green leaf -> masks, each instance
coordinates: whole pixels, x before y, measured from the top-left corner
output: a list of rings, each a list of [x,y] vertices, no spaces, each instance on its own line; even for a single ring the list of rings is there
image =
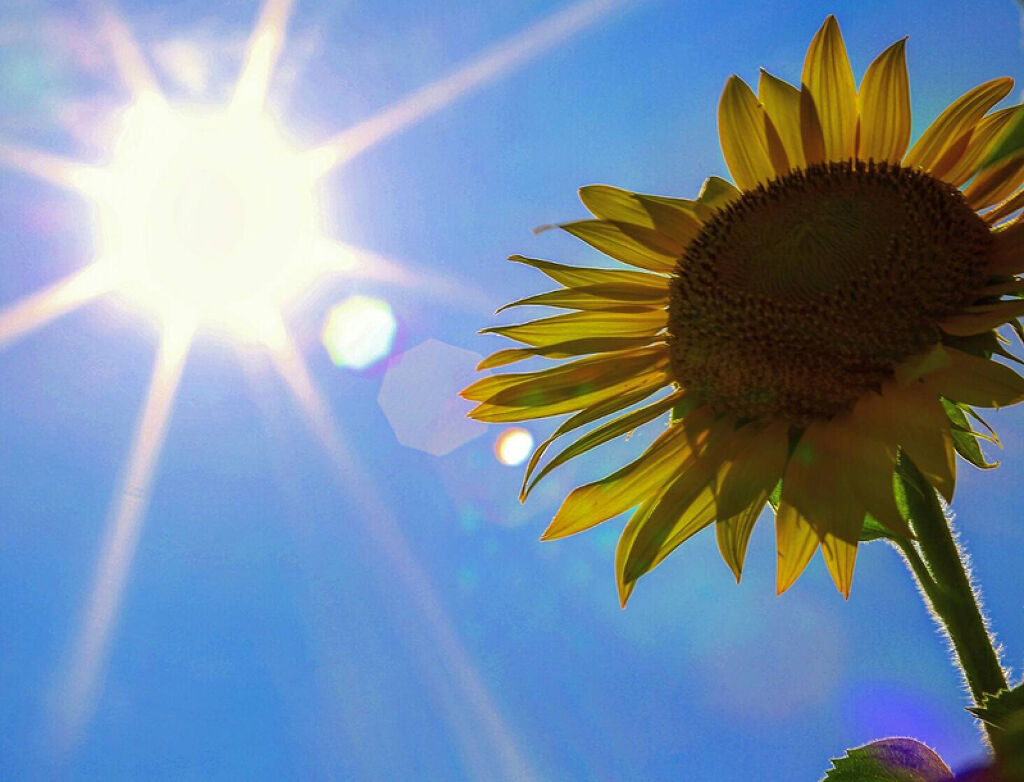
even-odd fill
[[[951,782],[954,778],[951,770],[934,751],[922,743],[913,739],[900,737],[883,739],[848,751],[844,757],[832,760],[833,768],[826,773],[823,782]]]

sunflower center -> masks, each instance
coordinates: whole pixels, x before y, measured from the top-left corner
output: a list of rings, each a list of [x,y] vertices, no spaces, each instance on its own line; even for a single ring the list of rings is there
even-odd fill
[[[674,376],[682,386],[695,390],[713,409],[745,418],[780,417],[799,425],[832,417],[848,409],[863,392],[878,388],[900,362],[940,341],[938,322],[971,302],[975,291],[984,283],[991,241],[988,227],[954,188],[919,171],[892,165],[859,162],[823,164],[792,172],[745,194],[714,216],[685,250],[672,279],[668,326]]]

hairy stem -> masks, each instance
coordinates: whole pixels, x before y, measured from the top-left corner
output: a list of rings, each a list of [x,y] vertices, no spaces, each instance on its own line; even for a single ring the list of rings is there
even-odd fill
[[[978,597],[972,584],[948,519],[932,487],[909,460],[900,459],[898,474],[903,487],[910,524],[916,538],[915,542],[899,541],[898,545],[908,562],[933,613],[949,637],[958,663],[976,704],[983,705],[984,697],[1007,688],[1007,682],[979,605]]]

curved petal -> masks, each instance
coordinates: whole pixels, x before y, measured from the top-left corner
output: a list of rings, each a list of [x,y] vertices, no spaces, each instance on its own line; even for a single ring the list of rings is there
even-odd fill
[[[980,210],[996,204],[1013,194],[1024,182],[1024,151],[1015,156],[994,165],[978,174],[964,192],[965,197],[973,209]]]
[[[530,258],[519,255],[511,255],[508,260],[529,266],[540,271],[556,282],[566,287],[612,284],[624,284],[648,288],[655,292],[666,292],[668,288],[668,281],[665,277],[646,272],[627,270],[570,266],[549,261]]]
[[[543,534],[542,540],[568,536],[598,524],[638,505],[653,495],[657,495],[676,478],[688,470],[697,467],[699,458],[710,437],[710,412],[698,411],[679,423],[673,425],[660,435],[639,458],[603,479],[577,488],[566,497],[553,520]]]
[[[942,178],[957,187],[961,186],[976,174],[1008,126],[1024,112],[1024,106],[1015,106],[995,112],[985,117],[975,126],[970,134],[966,134],[968,142],[963,153],[956,162]]]
[[[858,496],[851,473],[861,467],[863,441],[841,421],[832,421],[808,426],[788,462],[783,483],[782,500],[796,509],[818,534],[827,564],[839,591],[848,596],[852,575],[852,564],[867,509],[863,497]]]
[[[813,101],[823,134],[824,148],[828,160],[846,160],[854,157],[857,121],[857,97],[854,79],[838,23],[831,14],[813,38],[805,59],[802,75],[802,85]]]
[[[791,168],[803,168],[806,164],[800,127],[800,92],[793,86],[761,69],[758,87],[758,97],[774,127],[777,131]]]
[[[975,312],[951,317],[941,322],[940,327],[945,333],[955,336],[971,336],[989,331],[1024,315],[1024,300],[1017,299],[984,306]]]
[[[1023,188],[992,209],[981,216],[990,224],[995,224],[1024,208],[1024,188]]]
[[[905,52],[906,38],[894,43],[884,51],[872,62],[864,76],[858,95],[858,107],[860,118],[859,147],[857,154],[858,158],[899,163],[908,145],[911,133],[911,109]]]
[[[946,351],[952,360],[952,364],[948,367],[923,376],[922,381],[935,392],[953,401],[979,407],[999,407],[1011,405],[1024,400],[1024,379],[1010,368],[994,361],[947,347]]]
[[[807,87],[803,85],[800,94],[800,127],[804,158],[807,166],[823,163],[828,159],[826,152],[823,129],[815,102]]]
[[[732,76],[727,82],[720,101],[718,115],[720,140],[724,157],[731,174],[741,190],[751,190],[775,177],[776,173],[769,153],[768,138],[765,129],[768,119],[749,86],[737,76]]]
[[[781,478],[787,460],[789,448],[788,434],[789,426],[783,422],[775,422],[764,427],[749,425],[738,430],[734,436],[732,452],[724,463],[715,480],[715,494],[719,518],[729,518],[740,513],[761,493],[767,496]]]
[[[657,232],[637,225],[600,220],[584,220],[560,225],[562,229],[582,240],[604,254],[630,265],[651,271],[667,274],[674,270],[676,262],[683,252],[684,246]]]
[[[593,337],[653,337],[666,326],[666,314],[664,310],[653,309],[638,312],[588,311],[572,312],[507,326],[483,328],[480,333],[501,335],[513,340],[535,347],[545,347],[570,340]]]
[[[702,221],[697,217],[696,212],[687,202],[642,195],[606,185],[592,185],[580,188],[579,195],[585,206],[598,218],[619,223],[630,223],[660,232],[684,247],[699,233]]]
[[[790,588],[803,572],[819,545],[819,538],[813,527],[800,513],[795,507],[783,501],[779,506],[776,516],[777,575],[776,583],[777,593],[781,594]]]
[[[1012,90],[1013,80],[1007,77],[989,81],[972,89],[953,102],[926,130],[904,158],[903,165],[910,167],[919,167],[928,171],[939,162],[946,150],[952,145],[966,132],[973,128],[989,109],[1005,97]]]
[[[1019,217],[1007,226],[992,233],[994,246],[988,273],[995,275],[1012,275],[1024,272],[1024,220]]]
[[[746,550],[754,526],[766,504],[769,492],[764,492],[763,496],[759,495],[748,507],[733,517],[718,521],[715,526],[716,540],[722,557],[733,573],[738,583],[741,579]]]
[[[883,442],[892,443],[905,451],[947,501],[952,501],[955,484],[956,467],[949,419],[936,395],[918,382],[904,388],[891,383],[884,385],[880,394],[867,394],[859,400],[851,417],[865,434]],[[875,508],[868,508],[876,515]]]

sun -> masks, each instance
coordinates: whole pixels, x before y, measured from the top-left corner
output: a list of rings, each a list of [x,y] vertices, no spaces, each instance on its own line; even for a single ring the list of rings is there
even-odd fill
[[[97,261],[119,294],[159,316],[162,321],[228,328],[241,339],[259,339],[280,309],[318,274],[314,260],[317,237],[323,236],[319,178],[300,152],[287,143],[279,127],[266,115],[184,108],[145,95],[123,113],[120,132],[102,183],[94,189]]]
[[[461,702],[473,704],[488,748],[478,755],[501,758],[506,777],[533,777],[490,700],[438,599],[371,478],[352,455],[328,403],[311,378],[304,358],[286,326],[286,316],[321,277],[412,288],[421,296],[476,310],[489,296],[435,269],[422,275],[385,256],[328,236],[326,176],[385,140],[502,77],[596,23],[631,0],[576,0],[500,42],[471,60],[312,147],[296,147],[267,107],[275,67],[284,45],[294,0],[262,0],[231,99],[219,107],[175,105],[162,90],[159,77],[123,19],[103,2],[97,6],[97,31],[131,100],[112,121],[117,132],[101,163],[89,163],[0,139],[0,167],[11,168],[83,197],[93,212],[93,258],[75,272],[0,309],[0,350],[91,301],[111,294],[156,320],[160,335],[150,383],[141,408],[126,463],[111,504],[93,580],[71,649],[55,724],[65,750],[79,740],[95,703],[178,388],[193,339],[201,329],[227,330],[233,342],[264,350],[336,468],[335,474],[363,510],[364,532],[377,541],[392,573],[405,584],[427,617],[429,646],[443,649],[455,671],[452,687],[463,690]],[[338,365],[359,368],[382,334],[389,345],[396,325],[389,309],[373,298],[350,296],[324,328],[324,345]]]

